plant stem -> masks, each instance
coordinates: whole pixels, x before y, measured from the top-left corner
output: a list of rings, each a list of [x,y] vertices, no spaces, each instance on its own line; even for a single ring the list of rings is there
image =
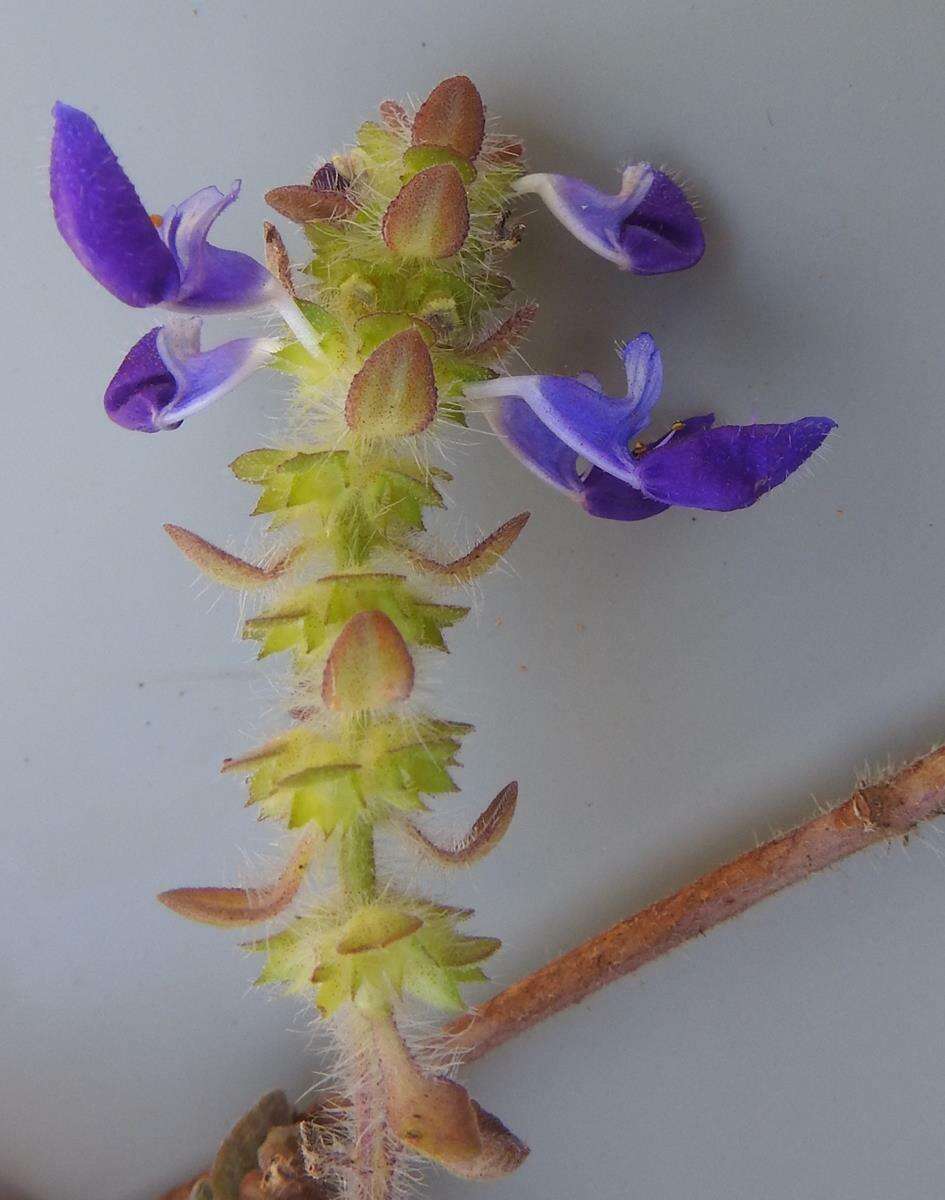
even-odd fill
[[[446,1027],[466,1061],[477,1058],[561,1010],[575,1004],[613,980],[630,973],[782,889],[883,840],[906,835],[917,823],[945,813],[945,746],[915,761],[883,782],[858,788],[848,799],[830,811],[708,873],[668,897],[623,920],[542,967],[494,997],[475,1012],[460,1017]]]
[[[376,893],[374,834],[373,823],[366,821],[357,821],[347,828],[342,837],[339,854],[339,871],[343,889],[349,900],[363,902],[373,899]]]

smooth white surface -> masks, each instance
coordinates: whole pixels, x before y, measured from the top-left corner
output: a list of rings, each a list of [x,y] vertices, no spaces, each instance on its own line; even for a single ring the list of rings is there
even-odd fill
[[[465,821],[512,776],[521,780],[521,808],[504,847],[469,874],[437,882],[442,894],[477,906],[477,928],[507,941],[494,972],[500,984],[712,865],[845,792],[862,763],[921,751],[945,732],[945,361],[942,209],[945,18],[938,0],[627,2],[551,6],[537,0],[417,3],[56,3],[8,5],[2,66],[6,317],[3,324],[4,806],[0,883],[5,932],[0,984],[0,1193],[17,1198],[144,1200],[201,1166],[232,1119],[267,1087],[302,1094],[314,1070],[295,1005],[247,987],[255,969],[229,935],[175,921],[152,897],[168,885],[245,879],[272,836],[242,808],[243,791],[216,766],[276,723],[278,692],[235,637],[236,603],[200,587],[159,526],[171,519],[238,550],[248,543],[252,491],[231,479],[225,464],[272,433],[279,381],[260,378],[174,434],[137,438],[107,423],[99,399],[114,366],[150,321],[99,290],[58,240],[44,194],[49,106],[57,96],[92,110],[155,210],[205,184],[243,176],[244,196],[219,230],[231,245],[258,247],[265,188],[299,179],[389,95],[422,95],[442,77],[465,69],[529,147],[532,166],[615,184],[626,156],[667,162],[683,171],[703,200],[710,251],[695,272],[651,281],[624,277],[537,212],[510,270],[544,310],[527,358],[546,371],[594,370],[616,384],[613,340],[649,328],[666,355],[665,419],[714,408],[726,420],[781,420],[824,411],[841,421],[824,460],[750,512],[722,517],[676,511],[635,527],[593,522],[524,472],[486,435],[457,462],[456,509],[440,529],[461,539],[528,506],[535,513],[507,575],[487,583],[481,620],[458,631],[435,679],[453,714],[479,726],[443,824]],[[469,1074],[478,1097],[532,1143],[521,1174],[482,1193],[498,1197],[693,1200],[930,1200],[945,1188],[945,880],[942,829],[926,829],[906,847],[864,856],[756,910],[486,1059]],[[434,1178],[436,1197],[468,1196],[473,1186]]]

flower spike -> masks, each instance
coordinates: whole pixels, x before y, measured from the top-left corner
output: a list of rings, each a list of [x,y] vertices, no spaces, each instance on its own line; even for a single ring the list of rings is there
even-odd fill
[[[156,327],[139,340],[127,354],[106,389],[105,406],[108,417],[129,430],[153,433],[178,427],[185,418],[206,407],[234,388],[267,361],[280,345],[277,340],[268,338],[243,338],[230,341],[208,351],[200,351],[200,320],[196,318],[176,318],[163,327]]]
[[[615,195],[609,195],[578,179],[558,174],[529,174],[511,185],[520,194],[536,193],[562,224],[581,242],[597,253],[634,274],[653,275],[683,270],[696,264],[704,254],[705,241],[699,220],[683,190],[669,176],[646,163],[635,163],[625,169],[620,191]]]
[[[53,108],[55,123],[50,166],[50,191],[58,229],[76,256],[99,283],[123,302],[137,308],[159,305],[196,312],[223,312],[253,308],[272,301],[275,282],[266,269],[249,255],[212,246],[206,240],[214,220],[239,196],[238,180],[225,195],[213,187],[205,187],[158,218],[152,219],[103,135],[89,114],[60,102]]]
[[[528,1147],[439,1068],[452,1052],[449,1041],[412,1045],[401,1032],[414,1004],[449,1012],[469,1011],[461,989],[489,981],[482,964],[500,948],[500,939],[461,931],[474,912],[425,899],[377,847],[388,834],[404,835],[437,866],[466,867],[501,841],[516,811],[517,783],[508,783],[460,838],[440,843],[421,817],[442,796],[459,791],[454,772],[470,725],[429,710],[424,677],[431,650],[446,651],[444,633],[470,612],[441,593],[472,584],[505,557],[530,517],[520,512],[451,562],[428,556],[428,521],[447,505],[448,472],[430,462],[439,440],[477,408],[526,466],[594,516],[630,523],[679,505],[724,511],[748,506],[807,461],[834,426],[828,418],[810,417],[787,424],[715,428],[711,413],[676,422],[660,440],[640,441],[663,390],[663,360],[652,336],[643,332],[620,348],[627,386],[611,396],[593,374],[498,376],[537,315],[537,306],[518,299],[500,260],[522,238],[514,207],[517,193],[537,193],[582,242],[633,274],[657,274],[692,266],[704,253],[702,231],[687,197],[669,177],[644,162],[628,167],[616,197],[562,175],[526,175],[522,143],[486,128],[486,109],[474,83],[461,74],[439,83],[415,113],[387,100],[346,152],[318,160],[313,176],[265,194],[275,211],[302,226],[310,253],[296,271],[278,229],[264,224],[265,261],[209,244],[212,225],[240,193],[207,187],[152,217],[90,116],[58,103],[49,177],[55,217],[65,241],[94,278],[127,305],[172,310],[129,351],[105,392],[106,413],[119,425],[145,433],[174,428],[264,364],[292,377],[290,432],[271,446],[239,455],[231,470],[261,491],[253,513],[269,520],[269,551],[257,566],[178,525],[164,526],[178,550],[211,581],[262,597],[241,623],[243,637],[259,641],[259,658],[285,653],[291,664],[285,728],[221,769],[244,776],[257,817],[297,831],[289,861],[260,887],[175,887],[159,900],[179,916],[222,927],[285,920],[249,945],[267,956],[257,983],[281,985],[331,1023],[345,1066],[340,1095],[306,1115],[300,1128],[283,1094],[273,1092],[237,1125],[189,1200],[318,1196],[398,1197],[419,1156],[470,1180],[499,1179],[520,1166]],[[202,351],[200,314],[241,310],[270,306],[293,337],[242,337]],[[301,892],[315,858],[337,860],[336,885],[317,899]]]

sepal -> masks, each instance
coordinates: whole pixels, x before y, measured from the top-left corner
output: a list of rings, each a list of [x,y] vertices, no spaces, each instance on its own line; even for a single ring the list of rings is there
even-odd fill
[[[295,454],[284,451],[257,450],[240,456],[231,466],[236,477],[263,487],[254,514],[271,514],[273,529],[295,521],[303,525],[314,548],[318,545],[314,538],[321,537],[345,565],[356,566],[364,562],[374,547],[398,543],[405,533],[424,530],[423,509],[446,507],[434,481],[449,480],[448,472],[419,466],[413,459],[381,458],[366,464],[355,462],[345,450]]]

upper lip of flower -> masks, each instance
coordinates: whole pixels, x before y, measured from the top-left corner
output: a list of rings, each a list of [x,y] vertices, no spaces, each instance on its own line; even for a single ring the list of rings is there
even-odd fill
[[[604,193],[582,180],[559,174],[532,174],[524,176],[512,185],[518,193],[536,193],[565,227],[586,246],[629,272],[644,275],[661,274],[685,269],[696,264],[704,254],[705,242],[699,220],[683,189],[665,173],[644,162],[631,164],[624,170],[621,190],[615,195]]]
[[[65,241],[97,281],[119,299],[135,308],[159,305],[195,312],[217,312],[250,309],[271,301],[276,284],[269,272],[251,256],[211,245],[206,238],[215,219],[239,196],[238,180],[225,195],[214,187],[204,188],[169,209],[163,218],[152,220],[110,146],[88,114],[58,101],[53,110],[55,121],[50,166],[50,192],[57,224]]]
[[[628,343],[622,351],[628,382],[627,395],[620,399],[603,394],[593,377],[533,376],[499,378],[470,385],[464,390],[467,399],[486,402],[486,416],[503,441],[532,470],[560,489],[573,494],[591,514],[632,521],[653,515],[674,504],[720,511],[747,507],[786,478],[813,454],[836,424],[827,417],[809,417],[789,423],[713,427],[713,413],[676,423],[661,440],[631,449],[630,442],[644,429],[661,392],[662,361],[651,335],[643,333]]]

